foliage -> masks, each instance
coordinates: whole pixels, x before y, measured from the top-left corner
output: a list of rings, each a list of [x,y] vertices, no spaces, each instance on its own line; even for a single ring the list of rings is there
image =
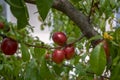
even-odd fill
[[[113,24],[113,20],[115,19],[115,15],[114,15],[118,10],[120,5],[120,1],[118,0],[69,0],[74,6],[84,14],[89,17],[89,21],[90,23],[102,37],[103,38],[108,42],[109,46],[110,53],[109,60],[106,60],[106,57],[105,52],[101,43],[96,46],[91,48],[91,41],[95,39],[102,38],[98,36],[96,36],[90,39],[84,38],[79,39],[82,35],[81,31],[74,22],[61,12],[54,9],[52,7],[53,0],[36,0],[36,5],[39,13],[42,19],[42,23],[47,25],[48,26],[52,27],[51,36],[53,32],[61,31],[65,33],[66,34],[68,39],[68,43],[69,43],[73,42],[75,47],[76,47],[76,53],[73,58],[69,60],[65,60],[63,63],[59,64],[53,63],[52,59],[48,59],[48,60],[44,58],[45,55],[48,51],[51,55],[55,47],[60,47],[53,43],[52,45],[48,44],[46,44],[36,37],[32,37],[31,34],[33,31],[32,27],[28,24],[29,18],[29,14],[24,0],[5,0],[10,6],[11,11],[14,16],[15,16],[17,20],[16,24],[9,22],[2,16],[0,16],[0,22],[3,22],[5,25],[5,27],[2,31],[0,28],[0,34],[4,34],[0,36],[0,44],[2,41],[2,36],[4,35],[8,37],[12,38],[18,41],[19,45],[19,47],[16,53],[16,54],[10,56],[4,55],[2,51],[0,49],[0,79],[11,80],[65,80],[92,80],[96,78],[103,78],[106,80],[119,80],[120,78],[119,73],[120,75],[120,37],[119,32],[120,34],[120,28],[114,28],[112,24]],[[103,33],[107,33],[107,36],[111,36],[112,38],[113,39],[105,38]],[[110,27],[110,31],[107,31],[106,28],[107,23],[108,23]],[[0,12],[3,10],[1,6],[0,7]],[[45,19],[49,17],[51,19]],[[116,22],[118,22],[117,19]]]
[[[18,27],[16,28],[20,29],[25,27],[28,23],[29,16],[28,18],[28,12],[26,6],[24,2],[24,0],[16,0],[18,1],[10,0],[6,0],[6,1],[10,6],[11,11],[13,15],[17,18],[17,25]],[[19,12],[18,13],[18,11],[19,11]],[[22,16],[22,17],[21,18],[21,16]]]

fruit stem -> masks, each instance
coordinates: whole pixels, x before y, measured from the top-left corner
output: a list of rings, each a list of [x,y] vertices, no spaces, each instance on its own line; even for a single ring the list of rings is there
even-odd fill
[[[83,33],[80,37],[73,42],[68,44],[68,45],[73,44],[79,41],[85,37],[85,35]]]

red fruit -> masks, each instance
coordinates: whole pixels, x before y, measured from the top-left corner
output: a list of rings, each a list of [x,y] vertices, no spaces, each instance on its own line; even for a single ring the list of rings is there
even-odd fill
[[[67,39],[66,35],[62,32],[55,32],[52,37],[53,41],[57,44],[61,46],[65,44],[67,40]]]
[[[52,60],[56,63],[59,64],[60,63],[65,59],[65,55],[64,50],[61,50],[57,49],[53,52],[52,56]]]
[[[3,29],[4,27],[4,25],[1,21],[0,23],[0,29]]]
[[[1,48],[2,52],[6,55],[12,55],[17,51],[18,45],[17,41],[14,40],[10,38],[4,38],[1,44]]]
[[[72,58],[74,56],[75,52],[74,46],[70,45],[69,45],[65,47],[64,50],[65,54],[65,58],[68,60]]]

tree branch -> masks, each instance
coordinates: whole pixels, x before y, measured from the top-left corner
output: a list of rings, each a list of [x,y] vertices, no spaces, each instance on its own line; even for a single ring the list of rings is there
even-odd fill
[[[95,0],[92,0],[91,5],[90,12],[88,16],[89,17],[89,21],[90,23],[90,18],[92,14],[92,10],[94,6],[93,7],[94,1]]]
[[[90,38],[97,35],[97,33],[89,23],[88,18],[89,17],[87,17],[78,10],[67,0],[55,0],[53,5],[53,9],[54,8],[61,11],[67,15],[70,19],[74,21],[74,23],[76,23],[81,30],[84,35],[88,38]]]
[[[82,32],[88,39],[97,35],[99,34],[93,29],[93,25],[92,27],[91,24],[89,22],[88,17],[83,14],[78,10],[67,0],[54,0],[52,7],[62,12],[68,16],[74,23],[78,25],[78,26]],[[35,1],[33,0],[25,0],[26,2],[35,4]]]

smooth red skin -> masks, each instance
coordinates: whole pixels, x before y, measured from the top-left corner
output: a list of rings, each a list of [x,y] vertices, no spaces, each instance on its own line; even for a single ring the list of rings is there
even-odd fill
[[[6,55],[12,55],[17,51],[18,45],[17,41],[14,40],[10,38],[4,38],[1,44],[1,48],[2,52]]]
[[[0,23],[0,29],[3,29],[4,27],[4,25],[1,21]]]
[[[67,40],[67,39],[66,35],[62,32],[55,32],[52,37],[53,41],[57,44],[61,46],[65,44]]]
[[[65,56],[66,59],[69,60],[73,57],[75,53],[75,49],[74,46],[70,46],[72,45],[68,46],[67,46],[64,48]]]
[[[53,53],[52,55],[52,59],[54,62],[58,64],[62,63],[65,58],[65,54],[63,50],[56,49]]]

